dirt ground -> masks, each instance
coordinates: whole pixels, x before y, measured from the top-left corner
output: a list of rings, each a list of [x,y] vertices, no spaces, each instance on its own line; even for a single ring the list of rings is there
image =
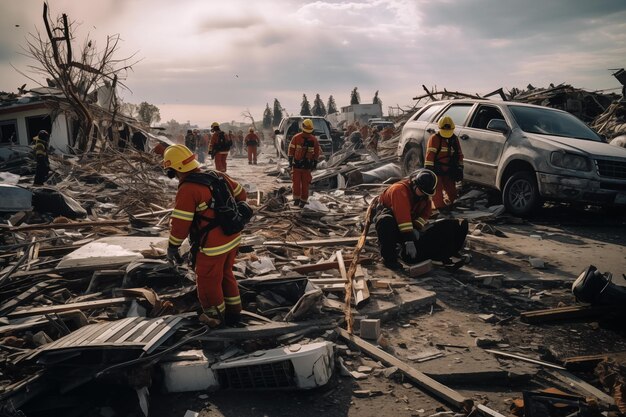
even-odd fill
[[[476,346],[476,338],[492,339],[495,349],[517,348],[530,357],[555,360],[569,356],[626,350],[626,333],[622,325],[608,320],[554,323],[538,325],[525,324],[519,320],[519,312],[573,304],[575,300],[571,294],[571,283],[585,267],[593,263],[601,272],[612,272],[615,284],[626,285],[622,275],[626,270],[626,219],[624,215],[608,216],[602,212],[562,207],[543,208],[531,221],[521,224],[492,224],[500,233],[493,235],[484,228],[467,239],[467,248],[473,259],[471,264],[455,272],[437,268],[427,276],[416,279],[423,288],[437,292],[436,308],[415,311],[383,324],[383,334],[388,350],[420,371],[436,376],[445,384],[474,400],[506,414],[513,398],[521,396],[522,391],[554,386],[566,389],[551,377],[550,372],[524,362],[498,359]],[[363,354],[344,349],[341,354],[350,370],[362,364],[374,368],[367,378],[360,380],[337,376],[326,387],[306,392],[202,392],[168,395],[152,392],[150,416],[183,416],[186,410],[198,411],[201,416],[373,416],[427,416],[451,409],[403,378],[399,373],[386,377],[375,362]],[[245,159],[229,158],[229,173],[244,183],[251,184],[266,192],[278,187],[277,178],[264,175],[264,171],[275,166],[268,159],[275,160],[273,148],[264,148],[258,165],[250,167]],[[496,273],[504,276],[506,283],[499,288],[486,287],[475,275]],[[418,363],[414,358],[437,347],[443,357]],[[478,318],[478,314],[494,314],[501,324],[486,323]],[[545,264],[545,269],[532,268],[528,258],[540,258]],[[590,374],[579,374],[590,382],[595,382]],[[372,274],[383,270],[376,267]],[[470,231],[477,227],[473,222]]]

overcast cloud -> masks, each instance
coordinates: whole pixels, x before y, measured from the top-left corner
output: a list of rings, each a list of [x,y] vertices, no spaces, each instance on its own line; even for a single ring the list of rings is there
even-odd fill
[[[370,102],[377,89],[384,105],[411,105],[413,96],[424,93],[420,85],[467,92],[486,93],[500,87],[546,86],[563,82],[587,89],[618,89],[619,84],[607,69],[626,67],[626,0],[369,0],[365,1],[231,0],[104,0],[92,1],[50,0],[52,15],[64,13],[81,24],[77,37],[82,40],[88,32],[97,44],[105,41],[106,35],[119,33],[124,41],[119,56],[128,56],[137,51],[141,59],[125,82],[132,91],[123,93],[124,100],[136,103],[147,101],[159,106],[163,120],[190,121],[205,127],[213,121],[242,120],[241,112],[248,109],[259,118],[267,102],[271,105],[276,97],[289,113],[298,113],[303,92],[312,101],[318,92],[325,102],[332,93],[339,106],[347,105],[352,87],[358,87],[363,102]],[[29,61],[17,54],[28,33],[42,28],[42,2],[38,0],[0,0],[0,22],[2,29],[0,40],[0,90],[14,91],[26,81],[29,87],[36,86],[13,70],[11,64],[25,71]]]

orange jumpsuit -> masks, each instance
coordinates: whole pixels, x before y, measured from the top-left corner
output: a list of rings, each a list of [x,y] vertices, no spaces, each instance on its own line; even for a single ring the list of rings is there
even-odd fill
[[[209,144],[209,153],[214,156],[215,162],[215,167],[217,171],[223,172],[227,172],[227,162],[226,162],[228,154],[232,145],[232,139],[229,140],[229,136],[227,133],[223,132],[226,139],[226,143],[219,144],[219,133],[222,131],[215,131],[212,135]]]
[[[413,230],[422,230],[432,213],[432,200],[427,197],[419,198],[412,190],[409,179],[404,179],[386,188],[379,197],[375,218],[375,223],[381,255],[386,263],[395,263],[398,255],[397,250],[397,244],[415,240]]]
[[[457,155],[458,166],[463,167],[463,154],[457,137],[454,135],[450,138],[444,138],[437,133],[431,136],[428,141],[424,167],[433,170],[437,175],[438,179],[435,193],[432,197],[434,208],[443,208],[454,203],[457,197],[456,183],[450,176],[449,172],[451,168],[449,164],[452,163],[452,156]],[[451,141],[456,142],[457,146],[450,146]]]
[[[293,136],[288,149],[288,157],[293,159],[292,182],[293,201],[301,201],[305,203],[308,201],[309,191],[309,186],[312,180],[311,172],[314,168],[313,164],[316,164],[320,153],[320,147],[317,138],[311,133],[301,132]]]
[[[390,126],[387,127],[382,130],[382,140],[385,141],[386,141],[392,138],[394,134],[394,128]]]
[[[259,137],[253,132],[247,134],[244,140],[247,148],[248,160],[248,164],[257,164],[257,148],[260,142]]]
[[[208,316],[222,320],[224,314],[238,314],[241,310],[241,301],[237,282],[232,271],[241,238],[240,233],[226,236],[219,226],[209,231],[205,242],[201,243],[196,259],[195,269],[197,277],[197,294],[204,313]],[[198,183],[184,182],[184,176],[179,186],[175,201],[175,207],[171,215],[171,221],[169,245],[180,246],[189,233],[195,214],[212,219],[216,218],[214,210],[208,207],[212,195],[209,187]],[[247,197],[246,193],[240,184],[225,174],[221,174],[226,179],[233,195],[237,201],[245,201]],[[208,222],[204,220],[200,220],[199,228],[206,226]],[[199,172],[198,169],[191,172]]]

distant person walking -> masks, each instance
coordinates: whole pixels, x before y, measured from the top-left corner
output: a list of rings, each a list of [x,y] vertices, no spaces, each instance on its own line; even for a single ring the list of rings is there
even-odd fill
[[[257,163],[257,149],[260,144],[260,140],[258,136],[255,132],[253,127],[249,127],[249,132],[244,139],[246,147],[247,147],[248,163],[256,165]]]
[[[232,139],[224,132],[220,130],[219,123],[213,122],[211,125],[212,136],[209,145],[209,153],[215,161],[215,167],[217,171],[223,172],[227,172],[227,157],[232,146]]]

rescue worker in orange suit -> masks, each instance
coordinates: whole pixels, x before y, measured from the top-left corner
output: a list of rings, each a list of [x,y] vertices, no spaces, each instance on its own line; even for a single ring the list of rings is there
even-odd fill
[[[436,191],[433,197],[433,206],[437,209],[445,208],[453,204],[457,197],[456,182],[463,180],[463,155],[458,138],[454,133],[455,125],[450,116],[445,116],[439,119],[438,124],[439,129],[437,133],[433,134],[428,141],[424,167],[432,170],[438,177],[438,183]]]
[[[225,235],[221,225],[209,229],[203,242],[198,242],[199,247],[195,259],[195,270],[197,277],[197,295],[203,311],[202,320],[212,327],[216,327],[222,324],[233,325],[239,323],[242,306],[237,282],[232,272],[241,239],[240,233]],[[186,180],[193,173],[200,173],[199,164],[191,150],[183,145],[173,145],[166,148],[163,157],[163,166],[170,178],[176,177],[180,181],[171,218],[170,234],[167,255],[168,260],[178,264],[183,262],[178,248],[189,234],[195,222],[200,230],[215,219],[215,212],[211,207],[212,192],[208,186]],[[246,201],[247,195],[241,185],[227,175],[220,172],[219,176],[223,177],[236,201]]]
[[[247,147],[248,163],[256,165],[257,163],[257,151],[260,144],[260,140],[256,133],[254,132],[254,128],[250,126],[248,134],[247,134],[244,139],[246,147]]]
[[[213,122],[211,125],[211,129],[212,135],[209,144],[209,153],[215,162],[215,167],[217,171],[223,172],[227,172],[227,157],[232,146],[232,139],[224,132],[220,128],[218,122]]]
[[[402,245],[399,252],[402,259],[406,262],[412,263],[416,262],[418,257],[416,243],[420,236],[420,232],[428,221],[432,213],[432,204],[431,197],[434,193],[437,185],[437,177],[432,171],[425,169],[419,169],[408,177],[386,188],[379,197],[373,216],[378,237],[381,255],[385,266],[391,269],[401,269],[402,265],[398,261],[398,246]]]
[[[380,133],[382,130],[382,126],[378,126],[378,127],[372,129],[372,132],[369,139],[367,143],[367,149],[377,154],[377,150],[380,139]]]
[[[381,134],[382,138],[382,141],[386,141],[390,140],[393,137],[394,133],[394,127],[390,126],[386,126],[388,127],[384,128]]]
[[[292,173],[292,181],[293,203],[294,206],[304,207],[308,203],[309,190],[309,186],[312,180],[311,170],[316,169],[320,152],[320,148],[318,140],[312,133],[314,129],[313,123],[311,119],[304,119],[302,123],[302,131],[294,136],[289,144],[288,155],[289,167]]]
[[[43,185],[48,178],[49,174],[49,160],[48,156],[49,138],[49,133],[45,130],[41,130],[33,139],[34,144],[33,149],[35,154],[36,166],[35,176],[34,178],[33,185]]]

